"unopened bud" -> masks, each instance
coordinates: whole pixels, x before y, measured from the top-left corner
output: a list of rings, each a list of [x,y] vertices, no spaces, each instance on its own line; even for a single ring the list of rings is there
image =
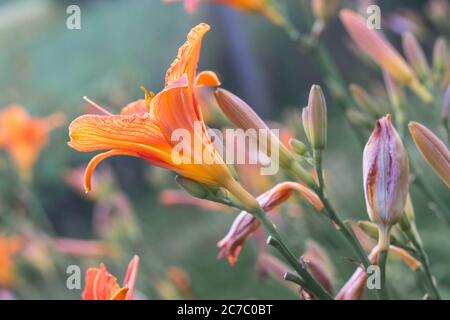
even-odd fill
[[[363,157],[363,168],[364,188],[367,210],[371,220],[384,232],[388,232],[390,228],[400,220],[403,215],[409,188],[409,166],[407,154],[401,139],[393,126],[389,115],[378,120],[375,128],[368,142],[365,147]]]
[[[444,143],[426,127],[416,122],[410,122],[408,127],[415,144],[424,158],[439,176],[446,185],[450,188],[450,152]]]
[[[313,85],[310,91],[308,103],[308,106],[303,109],[302,116],[303,124],[306,135],[312,147],[319,150],[324,149],[326,144],[327,128],[327,113],[326,102],[323,93],[319,85]]]

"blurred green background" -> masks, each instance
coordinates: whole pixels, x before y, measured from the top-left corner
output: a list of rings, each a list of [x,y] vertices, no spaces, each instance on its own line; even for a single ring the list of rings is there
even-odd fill
[[[262,17],[243,13],[216,5],[204,4],[196,15],[188,15],[181,4],[164,4],[158,0],[140,1],[99,0],[95,1],[34,1],[16,0],[0,2],[0,109],[12,103],[22,104],[34,116],[44,116],[59,111],[67,116],[66,124],[52,132],[49,145],[44,149],[36,166],[31,190],[40,204],[31,206],[30,218],[40,229],[47,219],[38,214],[47,215],[52,227],[44,226],[50,235],[86,239],[98,239],[93,227],[93,203],[70,188],[62,177],[67,170],[87,163],[93,154],[78,153],[68,147],[67,126],[71,120],[84,113],[85,104],[81,97],[88,96],[114,113],[127,103],[141,97],[140,85],[158,92],[163,86],[164,74],[191,27],[202,21],[211,25],[211,31],[204,37],[199,70],[211,69],[217,72],[225,88],[239,95],[266,119],[285,121],[288,110],[293,110],[288,119],[302,138],[300,113],[307,100],[308,89],[314,83],[322,84],[321,75],[310,58],[299,51],[283,32]],[[233,268],[224,260],[218,260],[216,244],[226,233],[234,218],[233,214],[208,212],[189,206],[166,208],[158,202],[159,192],[165,188],[176,188],[171,175],[149,167],[144,161],[121,157],[108,160],[122,189],[129,198],[141,233],[132,240],[115,239],[120,248],[120,257],[70,258],[63,255],[51,256],[57,267],[39,273],[25,263],[19,263],[19,281],[12,290],[18,298],[79,299],[82,290],[68,290],[65,286],[67,264],[78,264],[84,269],[103,260],[121,281],[129,260],[135,253],[141,256],[141,267],[136,289],[148,299],[163,298],[154,285],[165,277],[168,266],[177,266],[183,269],[191,279],[194,298],[228,299],[235,298],[296,298],[297,294],[271,278],[262,280],[256,271],[257,248],[250,239],[244,247],[237,264]],[[326,152],[325,165],[331,198],[341,214],[350,219],[367,219],[362,190],[362,149],[348,127],[343,115],[326,92],[329,114],[329,142]],[[336,289],[340,287],[355,269],[350,250],[343,239],[333,233],[329,223],[309,210],[303,210],[301,215],[284,214],[279,226],[298,255],[303,252],[306,239],[314,239],[326,248],[336,266]],[[425,197],[413,187],[413,196],[419,228],[441,291],[445,297],[450,298],[450,240],[448,227],[441,223],[428,208]],[[370,88],[380,79],[379,71],[372,71],[358,60],[346,47],[347,36],[336,20],[330,27],[326,39],[345,79]],[[0,173],[0,203],[1,225],[6,233],[14,234],[14,203],[21,187],[9,157],[2,151]],[[393,263],[388,275],[395,287],[396,297],[420,298],[424,291],[416,285],[413,273],[401,264]],[[394,12],[400,8],[421,9],[426,1],[378,1],[385,12]],[[75,3],[81,7],[81,30],[66,29],[66,7]],[[419,158],[433,191],[448,203],[448,191]],[[290,17],[301,27],[303,8],[300,1],[288,1]],[[424,41],[428,52],[435,38],[433,30]],[[356,1],[344,1],[344,6],[354,6]],[[391,34],[392,40],[398,45],[398,36]]]

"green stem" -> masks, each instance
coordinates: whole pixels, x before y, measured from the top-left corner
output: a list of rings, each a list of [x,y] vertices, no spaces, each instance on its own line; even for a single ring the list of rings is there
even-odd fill
[[[440,300],[441,298],[440,294],[437,288],[437,285],[431,272],[431,270],[428,256],[426,252],[423,247],[421,239],[414,224],[413,225],[404,219],[399,222],[400,228],[415,248],[422,266],[422,270],[425,275],[430,296],[434,299]]]
[[[325,187],[323,175],[322,164],[322,160],[321,151],[315,150],[314,152],[315,166],[319,182],[319,186],[316,191],[324,206],[326,213],[328,217],[338,228],[337,228],[346,239],[350,243],[358,257],[360,261],[364,266],[366,268],[370,266],[371,264],[366,254],[359,241],[356,237],[351,229],[343,222],[334,209],[331,205],[325,192]]]
[[[380,290],[380,294],[383,300],[388,300],[389,298],[388,292],[386,284],[386,264],[388,253],[388,249],[384,249],[379,251],[378,258],[378,263],[380,270],[380,283],[381,287]]]
[[[324,300],[331,300],[333,299],[322,287],[300,263],[291,251],[287,246],[275,226],[272,222],[267,216],[265,212],[262,209],[254,213],[255,215],[261,222],[270,235],[275,240],[274,246],[276,247],[298,274],[304,282],[306,288],[317,297]]]

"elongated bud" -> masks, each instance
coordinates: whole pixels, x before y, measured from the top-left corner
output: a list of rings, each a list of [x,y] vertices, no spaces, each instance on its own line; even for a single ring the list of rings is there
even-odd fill
[[[409,86],[421,99],[428,103],[432,101],[432,96],[424,86],[419,82],[411,68],[397,51],[379,34],[374,30],[368,28],[365,19],[353,11],[348,9],[343,9],[340,13],[341,21],[355,43],[375,62],[383,69],[391,74],[395,79],[404,84]]]
[[[319,85],[313,85],[310,91],[308,103],[308,106],[303,109],[302,116],[304,128],[307,137],[313,148],[318,150],[324,149],[326,144],[327,126],[327,113],[326,102],[323,93]]]
[[[289,167],[291,163],[294,159],[292,154],[289,151],[279,140],[275,135],[271,134],[271,130],[267,125],[246,102],[227,90],[221,89],[217,89],[215,94],[218,103],[222,111],[235,126],[244,130],[252,129],[257,130],[257,136],[260,131],[265,131],[270,139],[267,145],[269,153],[274,148],[279,148],[279,159],[281,167]],[[259,143],[263,143],[263,141],[259,141]]]
[[[257,138],[262,137],[261,133],[265,133],[266,139],[258,139],[260,149],[266,150],[268,155],[274,160],[278,160],[280,165],[283,169],[290,170],[295,163],[298,174],[301,180],[310,186],[314,186],[314,181],[309,173],[295,161],[294,155],[283,145],[277,136],[275,136],[267,125],[254,111],[250,106],[238,97],[227,90],[221,89],[217,89],[215,94],[218,103],[222,111],[233,124],[238,128],[245,130],[253,129],[257,131]],[[278,159],[273,159],[275,155],[278,155]]]
[[[406,31],[402,36],[402,41],[403,49],[408,61],[418,75],[422,79],[427,79],[430,74],[430,69],[424,53],[422,48],[419,43],[416,37],[409,31]]]
[[[353,109],[350,109],[346,111],[346,116],[352,124],[362,127],[367,128],[371,128],[373,123],[372,119],[367,115],[357,110]]]
[[[200,199],[204,199],[208,196],[209,192],[208,188],[202,184],[193,180],[178,175],[175,179],[178,184],[186,191],[193,196]]]
[[[437,75],[441,77],[445,72],[446,68],[447,69],[449,57],[448,53],[448,49],[446,40],[442,37],[439,37],[436,41],[434,45],[433,52],[433,67],[434,71]]]
[[[422,155],[428,163],[440,177],[445,184],[450,188],[450,152],[444,143],[426,127],[416,122],[410,122],[408,126],[412,137],[417,147]]]
[[[390,114],[378,120],[375,128],[368,142],[365,147],[363,157],[363,168],[364,190],[367,209],[370,219],[378,225],[380,229],[386,232],[396,223],[400,220],[404,212],[405,205],[409,187],[408,185],[409,167],[407,154],[403,144],[397,132],[391,123]]]
[[[299,140],[295,139],[296,138],[291,138],[289,141],[290,146],[291,146],[293,151],[297,154],[301,156],[305,156],[307,153],[307,148],[305,144]]]
[[[358,106],[361,110],[366,112],[375,117],[379,118],[382,114],[380,111],[376,101],[369,94],[365,89],[360,86],[356,84],[351,84],[349,87],[351,93],[353,98]]]

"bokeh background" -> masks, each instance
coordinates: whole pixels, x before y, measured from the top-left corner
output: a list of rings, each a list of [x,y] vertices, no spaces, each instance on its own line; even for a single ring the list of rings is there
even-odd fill
[[[65,114],[67,123],[53,131],[35,167],[32,182],[22,182],[9,155],[3,150],[0,154],[0,233],[10,236],[26,234],[30,245],[14,257],[16,278],[7,288],[12,297],[31,299],[79,299],[82,291],[66,289],[66,266],[76,264],[83,270],[102,261],[121,280],[131,257],[136,253],[142,258],[137,287],[140,297],[152,299],[193,297],[203,299],[255,298],[296,299],[297,293],[271,277],[261,277],[257,267],[258,247],[252,239],[246,244],[236,265],[232,267],[224,260],[217,259],[216,243],[225,235],[235,216],[234,212],[215,212],[189,205],[164,206],[160,199],[162,190],[177,189],[172,174],[152,167],[142,161],[123,157],[111,159],[101,165],[95,186],[103,191],[93,200],[67,182],[76,182],[74,169],[83,167],[93,155],[76,152],[67,147],[69,122],[90,109],[81,97],[88,96],[114,113],[127,103],[142,97],[141,84],[157,93],[163,86],[164,74],[191,27],[200,22],[211,24],[211,31],[205,36],[199,69],[211,69],[218,73],[225,88],[243,97],[263,118],[285,124],[302,140],[301,109],[306,103],[310,86],[315,83],[322,84],[322,77],[312,59],[297,49],[284,32],[260,16],[243,13],[219,5],[202,4],[195,15],[187,14],[180,3],[166,4],[158,0],[100,0],[94,1],[2,0],[0,7],[0,110],[11,104],[21,104],[33,116],[46,116],[58,111]],[[329,113],[329,142],[326,150],[325,165],[331,198],[344,218],[358,220],[367,218],[362,190],[362,148],[349,128],[344,115],[325,90]],[[336,267],[335,284],[338,289],[356,268],[350,250],[343,239],[333,233],[329,223],[309,209],[300,207],[294,201],[282,208],[277,224],[300,256],[308,239],[313,239],[326,249]],[[450,230],[428,209],[426,197],[414,186],[412,190],[419,228],[441,291],[445,297],[450,298]],[[348,48],[348,37],[337,19],[328,28],[326,40],[344,78],[371,90],[381,87],[379,72],[359,60]],[[378,1],[384,17],[413,11],[424,31],[421,41],[429,55],[439,30],[430,24],[426,15],[427,1]],[[395,297],[418,298],[424,294],[411,271],[401,264],[393,263],[388,275],[395,285]],[[99,241],[109,249],[89,256],[73,252],[87,247],[85,242],[72,249],[60,244],[67,238]],[[301,29],[307,16],[308,1],[287,1],[290,18]],[[432,191],[449,204],[448,191],[419,158]],[[66,29],[66,7],[76,3],[81,9],[81,30]],[[385,32],[395,45],[399,44],[399,35],[385,27]],[[418,111],[410,116],[424,116],[413,97],[410,108]],[[182,293],[176,279],[190,283]],[[357,1],[343,1],[342,6],[356,7]]]

